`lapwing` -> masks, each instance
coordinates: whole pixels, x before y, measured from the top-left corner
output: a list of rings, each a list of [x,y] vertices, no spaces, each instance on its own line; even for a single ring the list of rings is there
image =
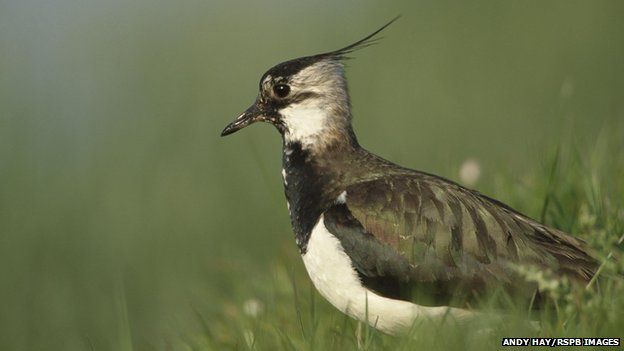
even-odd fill
[[[364,149],[359,143],[352,127],[352,112],[343,62],[352,52],[372,44],[376,35],[392,23],[396,18],[366,37],[341,49],[285,61],[269,69],[260,79],[258,96],[254,103],[222,131],[222,136],[231,134],[260,120],[274,125],[283,138],[282,175],[288,208],[297,246],[311,281],[320,294],[339,310],[384,332],[394,334],[407,330],[417,321],[453,317],[459,320],[472,316],[474,300],[498,289],[535,298],[536,288],[524,280],[517,267],[526,265],[580,282],[589,282],[598,265],[584,242],[561,231],[541,224],[501,202],[439,176],[399,166]]]

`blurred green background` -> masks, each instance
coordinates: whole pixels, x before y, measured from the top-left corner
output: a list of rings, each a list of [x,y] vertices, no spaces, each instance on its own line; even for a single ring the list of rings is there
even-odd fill
[[[280,176],[280,138],[269,125],[255,125],[225,140],[218,136],[222,128],[256,98],[258,80],[266,69],[286,59],[335,49],[357,40],[399,13],[404,16],[386,31],[380,44],[358,52],[347,67],[357,132],[364,146],[398,163],[457,180],[460,164],[469,157],[479,161],[483,175],[475,187],[537,217],[540,208],[496,188],[497,181],[512,185],[513,192],[526,192],[541,204],[544,190],[523,186],[528,173],[541,168],[558,145],[571,143],[582,152],[592,149],[604,130],[624,140],[624,1],[610,1],[320,1],[316,2],[192,0],[170,1],[0,0],[0,350],[166,349],[204,323],[213,324],[228,314],[226,310],[275,288],[275,266],[305,278],[290,229]],[[609,155],[621,161],[622,149],[608,149]]]

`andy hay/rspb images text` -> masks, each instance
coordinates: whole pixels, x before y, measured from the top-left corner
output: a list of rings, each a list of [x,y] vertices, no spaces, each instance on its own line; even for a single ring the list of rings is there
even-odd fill
[[[621,346],[620,338],[502,338],[502,346],[546,346],[550,347],[565,346]]]

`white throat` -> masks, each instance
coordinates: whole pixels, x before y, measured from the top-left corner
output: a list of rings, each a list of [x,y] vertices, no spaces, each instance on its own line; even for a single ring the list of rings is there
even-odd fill
[[[308,148],[314,145],[318,141],[329,122],[329,112],[326,106],[324,106],[316,99],[302,101],[302,102],[290,105],[278,111],[282,116],[282,120],[286,127],[284,137],[286,142],[300,142],[303,148]]]

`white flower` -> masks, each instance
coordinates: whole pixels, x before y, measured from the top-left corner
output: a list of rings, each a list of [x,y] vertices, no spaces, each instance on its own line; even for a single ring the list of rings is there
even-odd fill
[[[459,171],[459,177],[462,183],[468,186],[472,186],[476,184],[480,177],[481,173],[481,168],[479,163],[476,159],[468,158],[462,164]]]
[[[262,303],[258,300],[254,298],[250,298],[243,303],[243,312],[247,315],[253,317],[257,317],[263,311],[263,307]]]

